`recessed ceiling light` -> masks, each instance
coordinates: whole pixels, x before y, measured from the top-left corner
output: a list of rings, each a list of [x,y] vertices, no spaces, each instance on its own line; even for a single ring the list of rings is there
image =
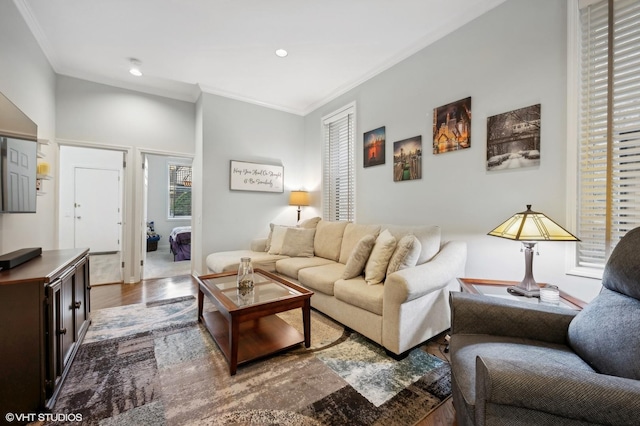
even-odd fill
[[[141,63],[140,61],[134,58],[130,58],[130,63],[131,65],[129,70],[130,74],[134,75],[134,76],[138,77],[142,76],[142,73],[140,69]]]
[[[284,49],[277,49],[275,52],[275,54],[279,57],[283,58],[287,56],[288,54],[288,52]]]

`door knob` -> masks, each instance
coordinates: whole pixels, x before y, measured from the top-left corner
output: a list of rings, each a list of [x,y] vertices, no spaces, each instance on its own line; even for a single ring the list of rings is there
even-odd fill
[[[75,218],[80,219],[81,219],[81,216],[78,216]]]

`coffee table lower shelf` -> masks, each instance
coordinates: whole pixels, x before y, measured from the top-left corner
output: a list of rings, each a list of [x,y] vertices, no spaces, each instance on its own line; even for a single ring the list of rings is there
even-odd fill
[[[237,362],[233,361],[234,355],[230,335],[230,324],[224,316],[217,311],[203,313],[200,319],[207,329],[228,361],[231,375],[235,374],[237,365],[252,361],[282,351],[286,350],[305,342],[304,336],[292,326],[275,315],[271,315],[254,319],[239,323],[239,334],[242,338],[237,340]]]

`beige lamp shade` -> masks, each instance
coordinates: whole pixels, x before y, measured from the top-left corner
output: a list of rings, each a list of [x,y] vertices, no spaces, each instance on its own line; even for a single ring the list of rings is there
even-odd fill
[[[298,206],[309,206],[309,196],[307,191],[291,191],[289,201],[289,205]]]
[[[527,210],[523,212],[517,213],[494,229],[487,234],[489,235],[513,240],[526,241],[579,241],[579,239],[542,213],[531,211],[531,205],[527,205]]]

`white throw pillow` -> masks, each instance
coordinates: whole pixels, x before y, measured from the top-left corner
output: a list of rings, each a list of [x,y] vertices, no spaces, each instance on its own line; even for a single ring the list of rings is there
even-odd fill
[[[314,237],[316,230],[314,229],[294,228],[288,228],[286,230],[281,250],[279,254],[295,257],[314,257]]]
[[[401,238],[389,262],[386,274],[388,275],[399,270],[408,268],[416,265],[421,252],[422,246],[420,242],[414,234],[408,234]]]
[[[365,281],[370,285],[378,284],[384,281],[389,261],[396,247],[396,240],[386,228],[377,238],[369,258],[365,267]]]
[[[288,227],[279,225],[274,225],[273,228],[270,245],[268,251],[269,254],[273,254],[277,255],[281,252],[285,237]]]
[[[376,238],[372,235],[366,235],[359,240],[356,244],[347,260],[342,276],[343,279],[351,279],[361,275],[376,241]]]

